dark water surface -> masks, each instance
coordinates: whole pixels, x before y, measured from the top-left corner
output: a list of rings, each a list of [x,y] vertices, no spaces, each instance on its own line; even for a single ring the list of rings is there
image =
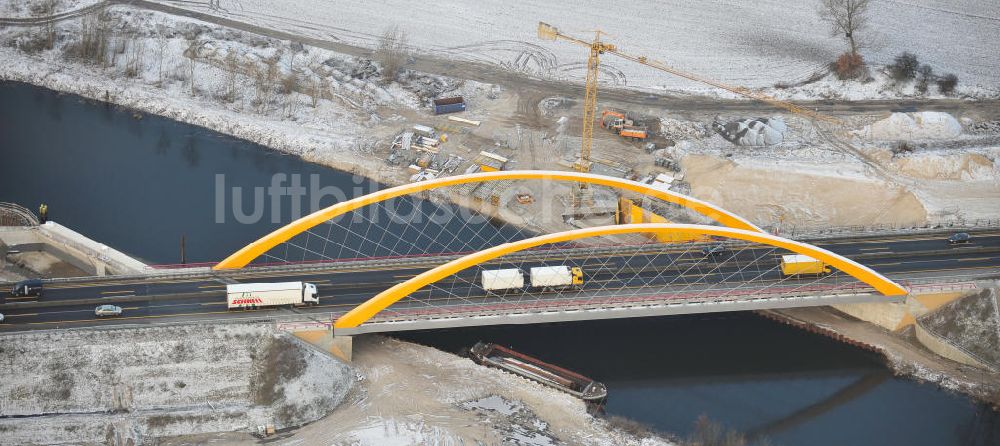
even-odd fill
[[[48,205],[50,218],[85,235],[154,264],[180,263],[180,239],[185,236],[187,262],[217,261],[258,238],[305,213],[379,189],[377,183],[199,127],[149,115],[137,119],[132,113],[99,103],[19,83],[0,83],[0,202],[15,202],[35,211],[42,202]],[[498,225],[486,230],[457,218],[448,220],[448,231],[465,236],[449,240],[419,240],[419,246],[431,252],[468,249],[464,243],[496,244],[492,240],[507,238],[519,231]],[[408,226],[385,216],[386,207],[377,207],[382,224],[400,233],[404,228],[414,235],[442,233],[438,224],[429,220]],[[419,217],[441,208],[425,201],[404,198],[391,202],[398,215],[409,215],[414,201],[424,208]],[[368,245],[356,246],[366,257],[399,254],[401,247]],[[353,236],[337,227],[317,230],[334,242]],[[276,251],[283,260],[309,260],[301,252]],[[297,181],[305,195],[294,199],[285,188]],[[340,257],[359,257],[358,251],[339,250]],[[367,221],[359,220],[357,233],[366,234]],[[278,200],[272,198],[271,189],[275,188]]]
[[[462,329],[399,334],[404,338],[455,352],[480,340],[496,342],[583,373],[608,384],[610,396],[606,412],[636,420],[663,431],[687,435],[701,414],[756,439],[765,438],[782,445],[1000,445],[1000,424],[997,413],[960,396],[892,376],[877,356],[746,313],[731,314]],[[189,262],[218,260],[290,219],[290,203],[279,202],[279,220],[270,222],[271,202],[264,203],[262,221],[248,225],[236,221],[227,195],[223,222],[217,219],[216,174],[223,174],[227,191],[242,186],[241,205],[247,215],[255,208],[252,189],[269,186],[275,174],[300,174],[306,185],[314,175],[321,185],[341,188],[350,197],[376,189],[378,185],[243,141],[197,127],[152,116],[135,119],[129,112],[23,84],[0,82],[0,201],[12,201],[34,209],[47,202],[53,219],[99,241],[154,263],[177,263],[180,236],[186,236]],[[325,207],[338,199],[324,195],[317,203]]]
[[[778,445],[1000,445],[1000,415],[987,407],[929,385],[894,377],[878,355],[748,313],[716,314],[516,326],[480,327],[394,334],[398,337],[456,353],[480,340],[499,343],[606,383],[609,391],[606,413],[634,419],[661,431],[687,436],[694,429],[694,422],[701,414],[758,441],[765,439]]]

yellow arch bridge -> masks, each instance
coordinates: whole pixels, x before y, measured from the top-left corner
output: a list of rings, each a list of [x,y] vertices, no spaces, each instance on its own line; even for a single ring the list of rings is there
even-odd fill
[[[338,216],[393,198],[444,187],[476,182],[512,180],[535,180],[593,184],[641,194],[681,206],[715,221],[722,226],[661,223],[645,223],[595,227],[543,235],[505,243],[459,257],[418,274],[379,293],[339,317],[334,324],[337,333],[354,333],[497,323],[527,323],[617,317],[626,317],[795,306],[868,301],[878,298],[892,300],[907,295],[906,289],[867,267],[830,251],[808,244],[768,234],[747,220],[704,201],[637,182],[587,173],[547,171],[502,171],[447,177],[385,189],[325,208],[290,223],[239,250],[215,266],[216,270],[243,268],[259,256],[294,237]],[[550,305],[542,299],[528,304],[486,306],[474,303],[443,308],[438,311],[393,311],[388,307],[425,287],[478,265],[533,248],[583,239],[628,234],[647,234],[656,236],[717,237],[765,245],[812,257],[857,280],[857,288],[829,291],[822,287],[762,290],[753,290],[749,296],[729,291],[714,300],[711,294],[699,293],[699,300],[680,300],[659,296],[627,302],[591,298],[584,301],[567,300]],[[374,318],[379,322],[378,328],[365,323]]]

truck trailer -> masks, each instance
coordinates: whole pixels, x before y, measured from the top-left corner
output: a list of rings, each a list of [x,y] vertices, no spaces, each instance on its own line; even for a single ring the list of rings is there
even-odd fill
[[[795,255],[782,255],[781,268],[783,275],[787,276],[810,275],[819,275],[831,272],[830,268],[823,262],[806,255],[797,254]]]
[[[433,101],[434,114],[437,115],[449,113],[461,112],[466,110],[466,105],[462,96],[438,99]]]
[[[484,290],[489,291],[500,291],[514,289],[520,289],[524,287],[524,276],[520,269],[515,269],[487,270],[482,271],[482,285]]]
[[[530,280],[532,288],[568,288],[581,286],[583,283],[583,273],[581,268],[562,265],[563,266],[555,266],[535,267],[530,269]]]
[[[228,309],[249,309],[280,306],[286,305],[291,306],[318,305],[319,301],[316,287],[313,283],[297,282],[284,282],[280,283],[251,283],[227,285],[227,299]]]

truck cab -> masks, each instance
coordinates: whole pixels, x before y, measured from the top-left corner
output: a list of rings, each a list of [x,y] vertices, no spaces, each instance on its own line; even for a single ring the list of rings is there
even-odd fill
[[[319,305],[319,299],[317,295],[317,288],[315,284],[311,283],[304,283],[304,291],[303,302],[307,302],[315,305]]]
[[[579,267],[571,267],[572,281],[573,287],[582,286],[584,282],[583,273],[582,269]]]

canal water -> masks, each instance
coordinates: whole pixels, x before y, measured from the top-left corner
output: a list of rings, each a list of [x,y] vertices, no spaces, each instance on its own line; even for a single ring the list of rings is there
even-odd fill
[[[701,415],[760,442],[781,445],[1000,445],[1000,416],[985,406],[931,386],[892,376],[878,356],[746,313],[725,314],[502,327],[474,328],[399,334],[402,338],[456,352],[480,340],[495,342],[581,372],[608,384],[610,395],[605,412],[639,421],[657,430],[688,436]],[[266,218],[251,224],[240,223],[229,213],[219,222],[216,195],[218,175],[224,175],[226,189],[237,185],[247,191],[269,187],[276,174],[300,174],[305,181],[315,175],[323,186],[334,185],[354,195],[374,190],[378,185],[211,131],[151,116],[137,119],[127,111],[22,84],[0,82],[0,199],[33,208],[46,202],[53,219],[95,239],[154,263],[177,263],[181,235],[186,238],[188,262],[217,260],[281,224]],[[249,191],[241,197],[245,211],[256,206]],[[277,204],[283,216],[291,214],[288,202]],[[323,207],[338,200],[328,196],[317,199]],[[267,199],[262,214],[269,217],[272,205]]]
[[[317,165],[254,144],[205,129],[150,115],[138,115],[103,104],[18,83],[0,83],[0,202],[15,202],[36,211],[45,202],[51,219],[152,264],[179,264],[183,236],[187,263],[217,261],[298,216],[378,189],[381,185],[363,178]],[[408,225],[386,214],[390,208],[396,217],[457,214],[456,206],[445,210],[429,202],[405,197],[376,208],[379,215],[364,216],[389,226],[390,232],[425,236],[442,232],[430,219]],[[429,252],[460,251],[477,242],[486,247],[514,237],[525,236],[520,231],[485,221],[480,224],[496,226],[490,230],[458,218],[449,220],[447,231],[455,233],[465,230],[474,235],[461,239],[420,240],[419,244]],[[367,234],[368,220],[354,218],[353,214],[333,227],[316,231],[336,244],[345,240],[349,249],[323,251],[327,257],[385,256],[399,253],[391,243],[362,243],[342,226],[352,228],[359,234]],[[318,258],[315,246],[304,252],[296,247],[308,247],[302,242],[282,246],[274,254],[285,260],[309,260]],[[301,189],[301,197],[293,196],[288,185]],[[411,212],[415,202],[422,207],[421,212]]]

